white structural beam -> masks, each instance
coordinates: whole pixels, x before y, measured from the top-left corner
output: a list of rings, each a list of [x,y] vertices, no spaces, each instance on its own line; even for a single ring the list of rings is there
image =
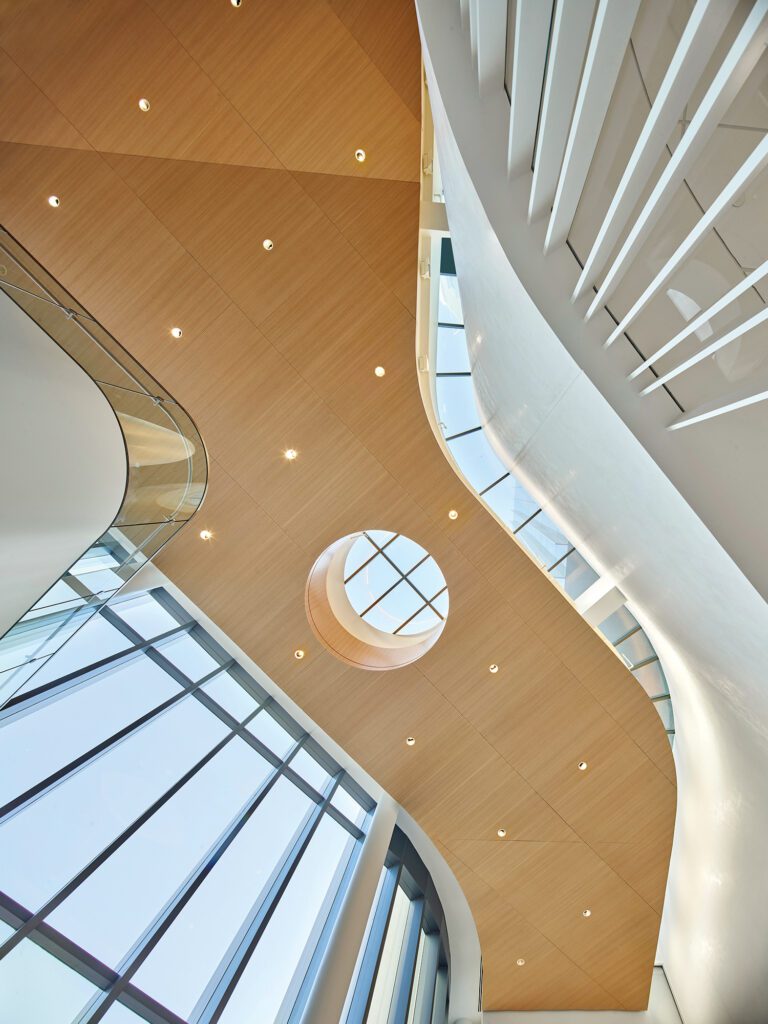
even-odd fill
[[[485,95],[504,88],[504,80],[506,42],[507,0],[478,0],[477,15],[477,65],[480,94]]]
[[[587,313],[587,318],[591,317],[609,298],[674,195],[677,188],[698,157],[764,51],[768,36],[768,0],[756,0],[755,4],[695,113],[682,138],[652,191],[640,214],[634,222],[617,256],[607,273]]]
[[[508,156],[508,173],[514,176],[530,169],[533,158],[541,95],[546,63],[549,34],[552,16],[552,0],[517,0],[515,11],[515,33],[513,53]]]
[[[477,62],[478,50],[478,10],[481,0],[469,0],[469,20],[470,42],[473,65],[476,72],[478,66]]]
[[[682,36],[589,254],[574,291],[574,300],[583,295],[602,271],[647,183],[684,107],[689,100],[694,88],[711,57],[726,25],[737,5],[737,0],[698,0]]]
[[[768,320],[768,305],[756,314],[734,328],[723,336],[656,380],[641,391],[642,396],[649,394],[689,369]]]
[[[586,50],[595,7],[595,0],[557,0],[553,21],[549,56],[541,105],[541,111],[528,213],[529,223],[548,212],[553,203]]]
[[[671,430],[681,429],[749,406],[764,401],[768,400],[768,390],[764,389],[756,392],[750,392],[746,387],[738,391],[732,393],[725,398],[721,398],[709,403],[704,404],[678,418],[666,429]]]
[[[660,358],[676,347],[692,334],[757,284],[760,280],[768,275],[768,260],[762,264],[710,306],[690,321],[686,325],[680,332],[656,351],[628,375],[628,380],[633,380]]]
[[[580,85],[545,241],[545,251],[549,251],[566,241],[586,179],[639,6],[639,0],[599,0],[599,2]]]
[[[605,343],[606,348],[618,338],[691,254],[717,220],[731,205],[738,196],[768,164],[768,135],[766,135],[720,193],[679,246],[610,334]]]

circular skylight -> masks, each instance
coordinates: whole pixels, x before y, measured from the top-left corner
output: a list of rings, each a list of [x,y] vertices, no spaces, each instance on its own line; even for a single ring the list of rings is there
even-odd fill
[[[434,559],[424,548],[403,535],[388,531],[370,530],[360,534],[348,552],[344,567],[344,585],[350,603],[361,619],[379,631],[397,636],[412,636],[442,625],[448,613],[449,598],[446,582]]]

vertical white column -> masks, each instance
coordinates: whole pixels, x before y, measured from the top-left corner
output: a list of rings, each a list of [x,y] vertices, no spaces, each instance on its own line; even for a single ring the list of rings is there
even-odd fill
[[[397,805],[386,793],[379,801],[363,844],[324,957],[316,978],[302,1018],[302,1024],[329,1024],[340,1019],[384,863],[390,844],[397,816]]]

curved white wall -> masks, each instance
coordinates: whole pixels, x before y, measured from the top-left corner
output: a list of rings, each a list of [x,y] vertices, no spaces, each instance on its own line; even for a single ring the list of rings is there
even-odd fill
[[[512,215],[500,192],[507,180],[494,181],[489,169],[506,140],[493,136],[487,101],[479,99],[453,6],[430,0],[417,0],[438,149],[479,402],[500,456],[529,487],[576,545],[631,600],[664,664],[674,701],[677,730],[678,819],[662,931],[662,958],[685,1024],[763,1024],[768,1017],[768,930],[766,926],[768,883],[764,852],[768,844],[768,605],[563,344],[510,265]],[[764,520],[763,508],[748,511]]]
[[[0,636],[13,625],[111,524],[122,502],[127,472],[126,454],[122,434],[111,406],[87,374],[0,290],[0,433],[3,451],[0,508],[0,565],[4,582],[0,590]]]

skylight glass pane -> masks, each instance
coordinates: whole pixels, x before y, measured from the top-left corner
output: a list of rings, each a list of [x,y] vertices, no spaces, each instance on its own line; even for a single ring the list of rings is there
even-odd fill
[[[110,551],[103,547],[95,547],[91,549],[71,567],[70,573],[75,576],[79,576],[84,573],[94,571],[98,569],[113,568],[117,567],[120,563]]]
[[[0,861],[3,865],[4,889],[15,899],[31,909],[36,910],[171,785],[227,732],[225,727],[192,697],[187,697],[169,711],[151,722],[127,741],[118,745],[0,826]]]
[[[77,594],[68,583],[60,578],[39,600],[27,614],[30,619],[46,613],[53,605],[60,609],[67,605],[72,607],[82,604],[84,599]]]
[[[219,662],[214,658],[189,634],[184,633],[158,646],[157,650],[192,681],[197,681],[221,666]]]
[[[284,777],[275,784],[134,977],[137,985],[183,1018],[188,1017],[241,926],[252,910],[276,866],[280,863],[299,831],[306,816],[314,806],[313,802]],[[251,1006],[250,1024],[262,1019]],[[272,948],[272,955],[277,960],[282,955],[280,949]]]
[[[624,605],[599,624],[598,628],[606,638],[610,642],[615,644],[618,639],[623,636],[638,625],[637,620]]]
[[[435,627],[439,624],[440,619],[428,605],[398,631],[398,635],[413,635]]]
[[[668,685],[662,668],[658,660],[633,670],[633,674],[639,683],[642,685],[649,697],[660,695],[668,692]]]
[[[562,573],[561,577],[565,591],[573,599],[578,597],[600,578],[596,572],[578,551],[574,551],[558,566],[556,571]]]
[[[262,709],[246,727],[246,729],[279,757],[283,758],[296,742],[295,737],[285,730],[266,709]]]
[[[371,562],[346,584],[347,595],[354,609],[360,614],[390,588],[400,577],[398,571],[380,554]]]
[[[398,886],[396,892],[383,946],[367,1017],[366,1024],[387,1024],[401,955],[411,906],[411,902],[402,887]]]
[[[647,636],[643,630],[639,630],[616,646],[616,650],[627,659],[630,664],[634,665],[654,655],[655,652]]]
[[[365,532],[378,547],[382,548],[390,542],[397,535],[391,531],[377,530],[366,530]]]
[[[661,701],[657,701],[654,705],[664,725],[665,729],[674,729],[674,720],[671,699]]]
[[[464,327],[437,327],[436,373],[469,372],[471,368]]]
[[[107,964],[115,967],[229,824],[245,802],[272,770],[270,765],[242,740],[234,739],[227,745],[60,906],[49,918],[51,924]]]
[[[417,593],[403,580],[369,611],[363,616],[364,620],[383,632],[391,633],[422,606],[423,602]]]
[[[448,437],[480,425],[480,416],[477,409],[474,392],[474,388],[471,377],[438,377],[436,381],[437,413],[443,435]]]
[[[482,498],[499,518],[512,530],[516,529],[540,507],[538,503],[523,486],[513,476],[509,475],[483,494]]]
[[[354,842],[348,833],[330,817],[324,817],[311,840],[275,912],[248,963],[220,1019],[222,1024],[254,1024],[254,1010],[258,1007],[258,1024],[271,1024],[275,1021],[294,974],[301,964],[305,970],[311,952],[315,947],[339,882],[340,870],[349,858]]]
[[[532,519],[515,535],[531,553],[545,568],[551,565],[569,550],[571,546],[560,530],[543,511]]]
[[[387,556],[404,574],[413,568],[427,553],[423,547],[403,535],[399,535],[386,549]]]
[[[144,1020],[130,1010],[122,1004],[117,1002],[112,1005],[103,1018],[104,1024],[144,1024]]]
[[[290,763],[293,770],[318,791],[322,792],[331,776],[306,749],[300,749]]]
[[[349,577],[353,573],[362,565],[376,554],[376,549],[366,537],[362,535],[355,542],[348,553],[345,564],[344,573],[345,578]]]
[[[25,939],[0,961],[0,1020],[9,1024],[71,1024],[83,1007],[96,993],[96,987],[29,939]]]
[[[228,673],[221,673],[203,686],[203,690],[225,710],[240,722],[257,709],[258,703],[250,693]]]
[[[442,615],[444,619],[447,617],[449,606],[449,594],[447,590],[432,599],[431,603],[436,610]]]
[[[100,614],[95,614],[51,658],[46,666],[40,669],[36,676],[34,683],[35,687],[68,674],[98,661],[131,646],[130,641],[114,627]]]
[[[111,609],[146,640],[177,627],[179,623],[150,593],[144,593],[110,605]]]
[[[89,589],[94,594],[114,591],[122,586],[125,580],[111,569],[101,569],[81,574],[79,578],[81,583]]]
[[[408,579],[427,601],[437,594],[446,584],[442,573],[433,558],[431,557],[410,574]]]
[[[180,692],[180,688],[167,674],[147,660],[134,659],[118,667],[102,672],[84,686],[74,687],[59,699],[41,706],[34,713],[7,720],[0,729],[0,805],[18,795],[164,701]]]
[[[439,285],[438,321],[442,323],[455,324],[464,324],[463,316],[457,276],[441,275]]]
[[[359,826],[364,819],[367,812],[349,792],[341,785],[337,787],[330,802],[335,807],[350,821],[355,825]]]
[[[470,485],[474,490],[479,491],[500,478],[507,470],[492,450],[482,430],[449,442],[449,447],[459,467]]]

